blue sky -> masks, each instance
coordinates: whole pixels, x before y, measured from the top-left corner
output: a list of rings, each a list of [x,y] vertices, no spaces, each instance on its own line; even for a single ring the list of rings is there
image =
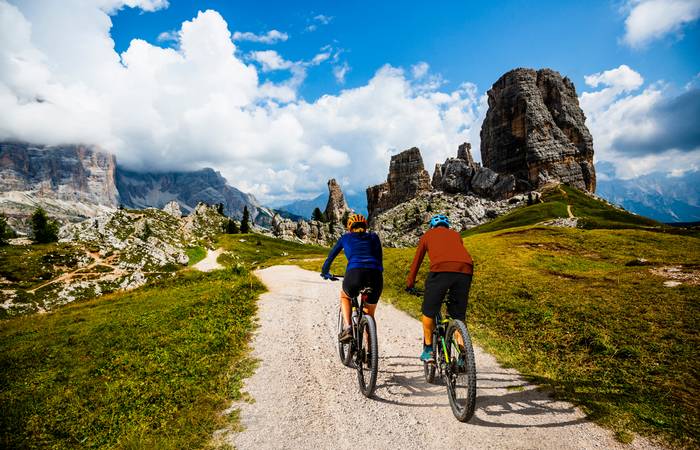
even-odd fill
[[[448,89],[468,80],[484,91],[503,73],[515,67],[551,67],[570,77],[580,89],[585,75],[626,64],[650,80],[664,80],[681,87],[700,72],[700,28],[697,21],[683,28],[682,38],[674,32],[641,49],[631,48],[621,42],[625,31],[623,2],[617,1],[476,1],[391,1],[313,2],[187,1],[173,0],[167,9],[151,13],[125,7],[113,19],[112,35],[118,51],[126,49],[133,38],[145,38],[155,43],[158,35],[164,31],[178,29],[183,21],[191,19],[199,10],[214,9],[223,15],[232,30],[262,33],[274,29],[287,33],[290,39],[273,47],[290,60],[311,59],[325,44],[343,49],[342,57],[351,67],[344,85],[339,85],[328,66],[311,71],[300,92],[306,100],[313,100],[322,94],[335,93],[341,88],[363,85],[384,64],[406,68],[423,60],[446,79]],[[244,41],[238,44],[243,51],[264,49],[272,46]],[[329,24],[323,26],[312,19],[319,14],[332,18]],[[313,32],[305,31],[314,22],[318,26]]]
[[[385,179],[390,156],[409,147],[420,147],[427,169],[455,154],[459,143],[471,141],[475,160],[480,160],[480,127],[487,108],[486,91],[505,72],[516,67],[551,68],[573,79],[594,141],[595,161],[608,163],[604,176],[631,179],[656,172],[675,177],[700,169],[700,137],[696,124],[700,115],[700,0],[666,0],[442,2],[252,2],[161,0],[61,0],[0,0],[0,138],[47,144],[83,143],[95,145],[116,155],[119,164],[132,170],[157,171],[215,168],[233,185],[268,203],[314,197],[325,190],[328,178],[336,178],[347,192],[356,194]]]

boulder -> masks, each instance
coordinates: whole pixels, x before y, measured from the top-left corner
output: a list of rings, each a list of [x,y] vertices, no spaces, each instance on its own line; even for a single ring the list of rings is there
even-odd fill
[[[179,203],[176,201],[172,201],[168,203],[163,207],[163,211],[167,213],[176,218],[181,218],[182,214]]]
[[[499,174],[486,167],[480,167],[471,179],[471,190],[478,195],[485,198],[491,198],[494,192],[494,188],[498,180]]]
[[[431,191],[432,187],[430,177],[424,166],[419,148],[414,147],[391,157],[389,172],[386,182],[367,189],[367,204],[370,220],[376,215],[397,205],[412,199],[418,194]]]
[[[594,193],[596,180],[593,162],[593,143],[591,135],[585,124],[585,117],[579,105],[574,85],[569,79],[550,69],[537,70],[520,68],[506,73],[488,91],[488,110],[481,129],[481,152],[483,165],[501,174],[513,175],[520,186],[526,186],[517,180],[526,180],[531,187],[537,188],[551,181],[557,181]]]

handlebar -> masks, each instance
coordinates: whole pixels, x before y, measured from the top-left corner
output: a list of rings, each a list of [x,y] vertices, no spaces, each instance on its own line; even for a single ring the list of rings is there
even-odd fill
[[[337,281],[344,277],[340,275],[327,274],[323,274],[323,273],[319,275],[325,280],[333,281]]]
[[[405,291],[409,294],[418,297],[423,296],[424,292],[419,290],[415,288],[406,288]]]

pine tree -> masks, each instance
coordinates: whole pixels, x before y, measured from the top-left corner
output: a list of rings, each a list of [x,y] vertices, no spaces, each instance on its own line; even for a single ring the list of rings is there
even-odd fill
[[[335,224],[334,221],[330,221],[329,224],[329,234],[333,234],[334,232],[334,228]]]
[[[224,204],[222,203],[218,203],[217,206],[217,213],[220,215],[224,216]]]
[[[31,219],[35,242],[40,243],[45,243],[56,242],[58,239],[58,233],[59,225],[54,221],[50,220],[43,208],[38,207],[32,215]]]
[[[312,220],[321,221],[321,222],[324,221],[324,216],[320,209],[321,208],[316,207],[313,211],[312,216]]]
[[[7,221],[4,215],[0,213],[0,246],[7,245],[8,243],[8,238],[12,237],[13,234],[11,229],[7,223]]]
[[[350,214],[350,210],[346,210],[343,215],[341,224],[343,228],[344,227],[347,227],[347,223],[349,219]]]
[[[241,222],[240,231],[242,233],[249,233],[250,231],[250,226],[249,222],[250,218],[249,212],[247,206],[244,206],[243,215]]]
[[[430,203],[428,203],[426,210],[428,212],[433,212],[432,204]]]
[[[237,224],[234,220],[230,219],[229,219],[226,225],[226,233],[229,234],[237,234],[240,232],[239,228]]]

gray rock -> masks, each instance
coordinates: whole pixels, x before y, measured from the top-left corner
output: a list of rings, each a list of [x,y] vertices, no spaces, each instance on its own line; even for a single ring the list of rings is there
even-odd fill
[[[342,191],[335,179],[330,179],[328,182],[329,196],[324,214],[328,221],[334,222],[343,226],[342,219],[346,212],[351,212],[351,211],[346,202]]]
[[[487,93],[489,106],[481,131],[481,152],[483,165],[501,174],[513,174],[517,180],[525,180],[533,187],[537,188],[550,181],[559,181],[583,190],[595,191],[595,171],[593,165],[593,140],[585,124],[585,117],[579,105],[574,85],[569,79],[550,69],[535,70],[519,68],[504,74]]]
[[[163,211],[167,213],[176,218],[180,218],[182,217],[182,213],[178,202],[174,201],[172,201],[168,203],[163,207]]]
[[[487,167],[480,167],[471,179],[471,190],[481,197],[492,198],[494,192],[494,188],[500,175]]]
[[[419,148],[414,147],[391,157],[389,172],[386,182],[367,189],[367,205],[370,222],[374,216],[384,211],[409,200],[421,193],[430,191],[432,187],[430,177],[425,169]]]

